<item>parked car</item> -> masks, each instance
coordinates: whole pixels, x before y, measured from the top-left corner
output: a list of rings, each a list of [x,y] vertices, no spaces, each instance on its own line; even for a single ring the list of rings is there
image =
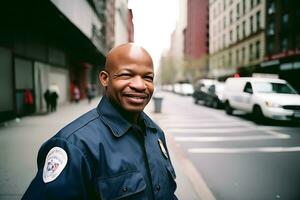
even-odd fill
[[[266,117],[271,119],[282,120],[300,120],[300,95],[284,80],[280,79],[266,78],[262,78],[247,77],[243,78],[228,78],[225,83],[225,86],[223,96],[225,104],[225,110],[227,114],[232,114],[234,109],[244,111],[248,113],[252,113],[256,121],[259,121]]]
[[[217,81],[210,86],[209,86],[206,98],[205,99],[205,105],[215,108],[219,108],[223,107],[223,94],[225,83],[223,82],[219,82]]]
[[[186,96],[190,96],[193,95],[194,91],[194,89],[192,85],[193,84],[188,83],[184,83],[182,84],[181,85],[181,94]]]
[[[189,83],[177,83],[175,84],[174,85],[174,91],[177,95],[178,94],[186,96],[190,96],[194,93],[194,89],[192,85]]]
[[[193,96],[195,104],[196,104],[200,101],[204,101],[206,99],[208,91],[208,89],[212,84],[216,82],[216,80],[210,79],[200,79],[195,83],[194,87],[194,91]]]

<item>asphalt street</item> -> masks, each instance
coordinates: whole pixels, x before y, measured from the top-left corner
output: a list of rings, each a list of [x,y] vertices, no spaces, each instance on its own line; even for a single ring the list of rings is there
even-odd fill
[[[270,122],[260,125],[253,123],[250,117],[241,113],[237,113],[233,116],[227,116],[223,110],[217,110],[193,103],[192,97],[181,96],[170,93],[161,93],[164,98],[162,104],[162,113],[154,113],[154,101],[150,102],[145,111],[162,127],[165,132],[171,157],[176,171],[178,188],[176,193],[179,199],[183,200],[214,199],[238,200],[257,199],[300,199],[299,187],[300,183],[300,125],[287,123]],[[19,200],[36,172],[36,158],[38,150],[42,143],[75,118],[97,105],[99,99],[94,99],[90,105],[85,100],[77,104],[68,104],[60,106],[57,112],[44,115],[36,115],[13,120],[2,124],[0,128],[0,200]]]
[[[267,121],[262,124],[257,124],[251,121],[251,117],[236,111],[234,116],[227,116],[223,110],[217,110],[201,105],[195,105],[191,97],[181,96],[169,93],[164,93],[164,98],[162,114],[157,116],[156,120],[173,139],[201,176],[215,199],[239,200],[262,199],[300,199],[300,193],[299,189],[300,183],[300,123],[286,123],[274,121]],[[192,174],[187,176],[193,178]]]

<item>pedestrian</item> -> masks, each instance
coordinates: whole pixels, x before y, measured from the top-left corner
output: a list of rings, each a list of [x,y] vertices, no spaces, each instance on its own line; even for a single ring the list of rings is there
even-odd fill
[[[50,104],[51,112],[53,112],[57,110],[57,102],[59,97],[57,92],[55,90],[51,92],[50,93]]]
[[[60,91],[59,87],[56,83],[52,83],[49,88],[50,92],[50,108],[51,112],[53,112],[57,110],[57,105],[58,99],[60,95]]]
[[[47,89],[44,94],[44,99],[46,103],[47,113],[50,112],[50,100],[51,102],[50,98],[50,94],[51,96],[50,91],[51,90]]]
[[[74,98],[76,103],[79,103],[80,99],[80,91],[78,87],[79,86],[74,86]]]
[[[66,200],[77,199],[109,200],[116,199],[170,200],[177,199],[174,193],[176,188],[175,174],[167,148],[164,133],[142,110],[149,102],[154,90],[153,80],[154,76],[152,59],[145,49],[133,43],[128,43],[113,48],[106,57],[105,69],[99,73],[99,80],[105,88],[105,93],[97,107],[77,119],[58,132],[55,136],[42,145],[38,155],[38,171],[22,199],[62,199]]]
[[[89,84],[87,87],[87,93],[88,103],[90,104],[92,99],[94,98],[94,91],[92,85]]]

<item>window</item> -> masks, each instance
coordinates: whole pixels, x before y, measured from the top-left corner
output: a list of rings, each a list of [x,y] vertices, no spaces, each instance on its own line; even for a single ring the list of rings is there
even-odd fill
[[[236,17],[238,21],[240,14],[240,3],[237,3],[236,8]]]
[[[230,43],[234,42],[233,41],[233,32],[234,31],[230,30]]]
[[[239,34],[239,25],[237,25],[237,29],[235,30],[237,30],[236,34],[237,36],[236,35],[238,41],[240,39]]]
[[[268,14],[272,14],[275,13],[275,2],[273,1],[271,1],[268,8]]]
[[[257,5],[258,5],[262,2],[260,0],[257,0]]]
[[[287,51],[288,49],[288,41],[287,37],[283,37],[282,41],[281,42],[281,50],[283,51]]]
[[[253,59],[253,44],[250,44],[249,47],[249,60],[252,61]]]
[[[236,53],[236,63],[239,64],[239,50],[237,48]]]
[[[289,21],[289,15],[287,13],[283,15],[282,18],[282,22],[283,24],[287,24]]]
[[[226,16],[224,16],[223,27],[225,30],[226,26]]]
[[[243,47],[242,50],[242,63],[245,59],[245,47]]]
[[[254,0],[250,0],[250,8],[251,10],[254,6]]]
[[[245,38],[246,34],[246,29],[245,31],[246,25],[245,21],[243,21],[242,24],[242,37]]]
[[[225,49],[226,43],[226,35],[224,33],[223,38],[223,46]]]
[[[229,18],[230,24],[233,22],[233,11],[231,10],[229,14],[229,17],[230,19]]]
[[[260,15],[261,15],[259,10],[256,14],[256,30],[259,31],[260,29]]]
[[[267,33],[269,35],[274,35],[275,33],[275,26],[273,21],[270,21],[268,26]]]
[[[230,66],[232,63],[232,52],[230,50],[229,55],[229,61],[228,62]]]
[[[274,39],[269,39],[269,42],[267,44],[267,48],[268,54],[272,54],[274,51]]]
[[[253,94],[251,93],[253,93],[252,86],[250,82],[247,82],[245,86],[243,91],[247,93]]]
[[[257,41],[256,44],[256,54],[255,58],[258,59],[260,58],[260,41]]]
[[[247,13],[246,12],[246,0],[243,0],[243,14]]]
[[[254,33],[253,32],[253,16],[250,16],[250,34]]]

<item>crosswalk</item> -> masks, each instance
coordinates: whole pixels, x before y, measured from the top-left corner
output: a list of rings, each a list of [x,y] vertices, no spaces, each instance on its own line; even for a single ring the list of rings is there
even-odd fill
[[[158,120],[159,125],[164,129],[165,133],[173,137],[176,142],[180,144],[184,144],[188,153],[195,154],[205,154],[212,153],[216,154],[241,153],[253,153],[290,152],[300,151],[300,146],[287,146],[281,145],[282,141],[291,139],[290,135],[282,132],[273,127],[264,126],[258,126],[254,123],[226,116],[222,117],[218,116],[218,119],[212,116],[208,117],[196,118],[192,115],[177,115],[161,116]],[[261,141],[271,141],[269,142],[263,142]],[[257,145],[258,142],[261,146]]]

